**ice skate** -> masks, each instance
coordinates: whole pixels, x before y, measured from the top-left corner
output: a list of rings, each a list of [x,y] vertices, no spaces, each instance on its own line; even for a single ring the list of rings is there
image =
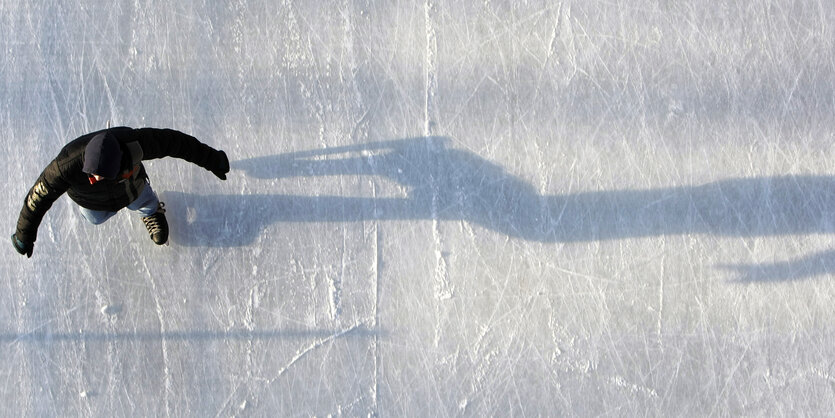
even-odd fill
[[[168,241],[169,229],[165,214],[164,202],[160,202],[156,212],[149,216],[141,218],[146,227],[151,238],[157,245],[163,245]]]

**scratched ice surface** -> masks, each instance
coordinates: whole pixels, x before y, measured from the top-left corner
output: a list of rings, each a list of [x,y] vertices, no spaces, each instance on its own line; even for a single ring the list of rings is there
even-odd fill
[[[171,246],[154,247],[137,216],[125,212],[100,227],[86,224],[69,198],[62,197],[45,217],[31,261],[17,255],[7,241],[0,273],[0,402],[8,414],[19,416],[389,416],[580,415],[649,416],[828,414],[835,399],[835,312],[833,278],[835,271],[835,9],[820,1],[509,1],[449,2],[379,1],[90,1],[0,0],[0,166],[6,234],[13,232],[23,198],[41,170],[71,138],[107,125],[175,127],[229,153],[233,169],[226,183],[189,163],[168,159],[146,163],[154,186],[168,206]]]

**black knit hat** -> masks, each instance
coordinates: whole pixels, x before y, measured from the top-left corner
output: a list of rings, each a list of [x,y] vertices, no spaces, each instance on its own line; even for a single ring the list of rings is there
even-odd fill
[[[116,177],[119,172],[122,158],[122,152],[119,144],[115,137],[108,131],[95,135],[87,145],[85,150],[84,159],[83,171],[88,174],[93,174],[112,179]]]

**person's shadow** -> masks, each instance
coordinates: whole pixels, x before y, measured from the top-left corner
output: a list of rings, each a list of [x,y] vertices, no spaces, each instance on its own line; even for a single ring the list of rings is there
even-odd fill
[[[784,176],[730,179],[702,185],[638,190],[593,191],[551,196],[540,195],[530,184],[510,174],[501,167],[470,152],[449,147],[447,137],[423,137],[289,153],[234,162],[233,168],[245,171],[249,176],[264,179],[323,176],[384,176],[407,188],[406,198],[281,195],[200,195],[168,192],[173,241],[181,245],[234,247],[250,244],[269,225],[278,222],[348,222],[370,220],[464,220],[512,237],[541,242],[583,242],[666,235],[705,234],[746,237],[822,233],[832,233],[835,229],[832,217],[835,206],[835,178],[828,176]],[[824,254],[831,261],[835,261],[835,255]]]

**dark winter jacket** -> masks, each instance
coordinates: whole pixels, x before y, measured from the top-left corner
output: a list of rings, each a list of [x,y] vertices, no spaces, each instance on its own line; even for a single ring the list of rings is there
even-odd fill
[[[147,175],[141,161],[167,157],[180,158],[198,165],[224,178],[229,169],[228,160],[225,154],[202,143],[193,137],[175,130],[147,128],[135,129],[124,127],[110,128],[110,132],[118,141],[122,149],[121,173],[116,179],[99,181],[92,184],[87,173],[82,170],[86,145],[95,136],[103,131],[95,132],[81,136],[65,146],[58,155],[43,171],[27,195],[17,223],[16,237],[24,243],[35,243],[38,228],[44,215],[56,200],[66,192],[71,199],[84,208],[102,211],[118,211],[133,202],[143,190],[147,182]]]

